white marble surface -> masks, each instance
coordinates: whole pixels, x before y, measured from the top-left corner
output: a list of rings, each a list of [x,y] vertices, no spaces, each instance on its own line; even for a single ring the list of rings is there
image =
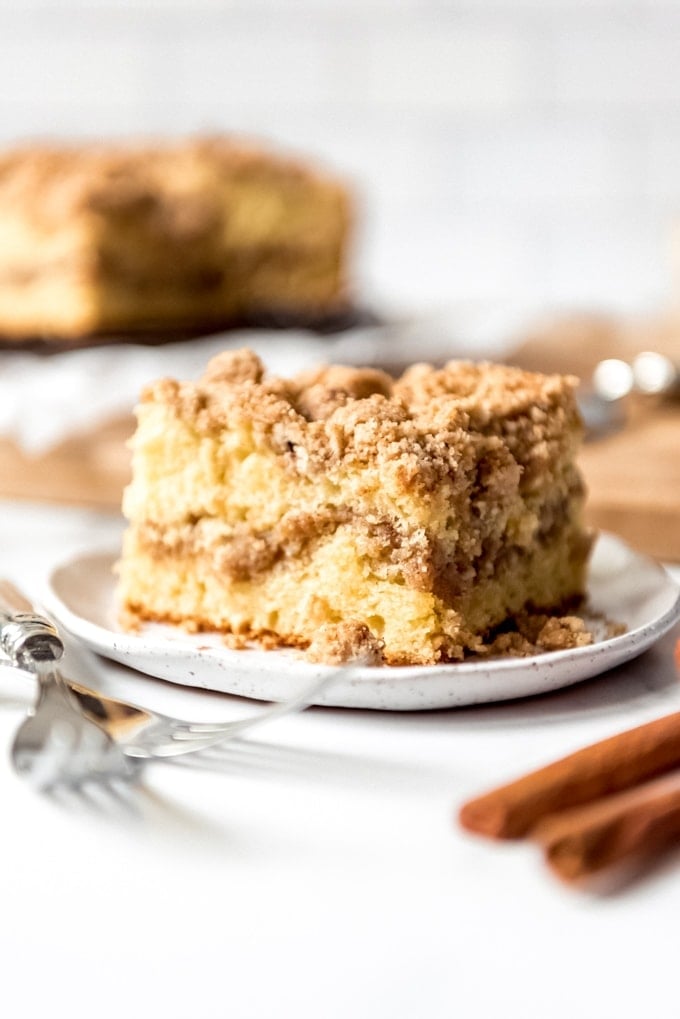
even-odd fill
[[[318,708],[278,722],[214,762],[153,765],[130,809],[109,812],[61,806],[38,797],[12,774],[6,751],[31,694],[23,679],[0,673],[0,783],[3,806],[0,943],[2,1012],[9,1016],[182,1017],[208,1014],[235,1017],[295,1016],[300,1019],[486,1017],[677,1017],[677,903],[680,892],[680,856],[671,857],[651,875],[615,895],[592,897],[561,887],[546,872],[537,853],[527,845],[495,845],[466,836],[454,823],[455,810],[465,797],[579,746],[680,707],[680,690],[671,659],[677,629],[643,658],[605,677],[540,699],[454,711],[396,714]],[[39,595],[47,566],[72,551],[117,540],[121,521],[85,512],[18,504],[0,504],[0,571]],[[225,717],[230,698],[170,687],[162,682],[121,675],[105,665],[103,684],[194,717]]]

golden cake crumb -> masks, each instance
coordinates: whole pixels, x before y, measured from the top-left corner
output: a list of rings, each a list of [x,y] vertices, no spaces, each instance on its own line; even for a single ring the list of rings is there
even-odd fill
[[[488,656],[519,656],[524,657],[552,651],[569,650],[590,645],[594,642],[594,637],[585,619],[576,615],[561,615],[558,609],[555,614],[524,612],[520,613],[503,628],[503,632],[499,633],[476,652]]]
[[[352,663],[369,666],[381,665],[383,661],[382,653],[385,641],[374,636],[365,624],[354,620],[338,623],[330,623],[322,626],[312,640],[305,654],[306,660],[336,665]]]

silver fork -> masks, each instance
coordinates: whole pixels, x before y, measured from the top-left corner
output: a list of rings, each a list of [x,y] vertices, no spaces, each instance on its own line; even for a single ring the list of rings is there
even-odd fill
[[[17,731],[11,749],[11,759],[16,771],[38,789],[45,792],[54,792],[59,788],[75,791],[93,783],[110,786],[134,781],[141,770],[134,760],[128,757],[107,731],[85,715],[73,701],[56,671],[42,668],[34,670],[38,680],[38,696],[35,706]]]
[[[205,723],[182,720],[124,701],[101,694],[65,677],[56,664],[63,655],[64,645],[55,626],[38,612],[11,583],[0,580],[0,645],[13,664],[36,675],[39,686],[36,706],[17,732],[12,749],[12,760],[18,772],[31,777],[40,789],[53,789],[57,784],[76,786],[90,780],[133,780],[138,776],[142,760],[166,758],[202,750],[238,736],[250,729],[308,706],[315,696],[341,673],[346,676],[352,669],[338,669],[313,682],[292,698],[274,704],[252,716],[227,722]]]
[[[16,771],[42,791],[53,791],[57,786],[74,789],[92,781],[103,783],[133,780],[138,770],[104,728],[84,714],[72,697],[56,665],[63,655],[64,646],[55,627],[47,620],[33,612],[30,603],[8,582],[0,580],[0,646],[12,664],[35,675],[38,688],[35,704],[16,733],[11,750],[11,759]]]

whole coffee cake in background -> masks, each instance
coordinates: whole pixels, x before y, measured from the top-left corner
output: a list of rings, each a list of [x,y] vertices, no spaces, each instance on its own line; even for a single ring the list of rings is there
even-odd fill
[[[582,430],[570,377],[540,375],[498,365],[451,362],[441,370],[415,364],[397,380],[378,370],[325,366],[290,379],[268,378],[258,357],[247,350],[217,356],[199,382],[158,381],[143,394],[133,446],[133,479],[123,499],[128,524],[119,571],[119,598],[128,625],[155,619],[231,634],[231,641],[309,648],[315,658],[329,661],[360,656],[377,663],[406,664],[459,660],[496,640],[492,630],[526,609],[556,610],[583,594],[590,540],[581,522],[585,491],[575,461]]]
[[[38,339],[76,341],[103,334],[141,334],[206,330],[236,323],[317,324],[345,313],[347,306],[347,251],[351,219],[351,199],[343,184],[276,152],[223,137],[162,144],[34,145],[0,153],[0,340],[20,342]]]

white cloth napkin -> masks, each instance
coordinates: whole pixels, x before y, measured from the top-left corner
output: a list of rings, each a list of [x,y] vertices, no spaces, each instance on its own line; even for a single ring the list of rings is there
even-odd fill
[[[398,365],[418,360],[442,361],[452,357],[494,357],[506,347],[519,319],[518,310],[466,308],[418,318],[395,320],[383,325],[358,328],[328,336],[293,330],[241,330],[153,347],[125,343],[68,351],[48,356],[27,352],[8,352],[0,355],[0,435],[11,439],[28,454],[44,453],[70,436],[87,431],[132,410],[143,387],[159,377],[199,378],[210,358],[223,350],[249,346],[262,357],[270,373],[287,375],[321,362]]]

